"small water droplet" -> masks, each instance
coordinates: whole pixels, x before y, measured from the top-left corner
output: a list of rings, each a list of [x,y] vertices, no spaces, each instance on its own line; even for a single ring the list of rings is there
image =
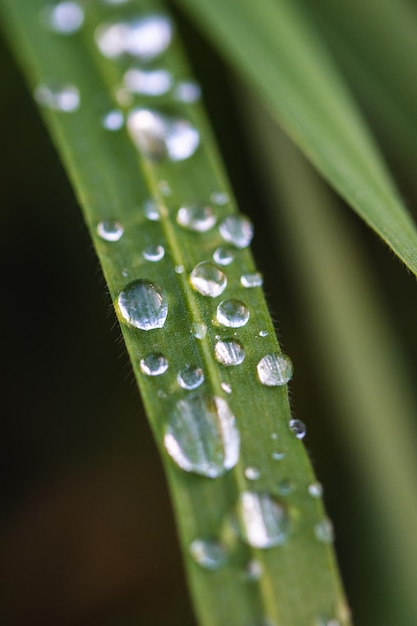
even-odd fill
[[[263,567],[262,563],[254,559],[246,565],[244,572],[244,579],[250,582],[258,582],[261,578],[263,574]]]
[[[249,545],[256,548],[265,549],[284,544],[287,538],[289,527],[289,519],[286,509],[275,499],[265,493],[243,492],[240,498],[239,509],[240,517],[242,522],[243,538]]]
[[[210,197],[211,201],[218,206],[225,206],[229,201],[229,195],[225,192],[217,191],[219,192],[213,192]]]
[[[193,323],[192,326],[192,333],[194,337],[201,340],[205,338],[207,333],[207,326],[203,323]]]
[[[255,467],[248,467],[244,469],[244,474],[247,479],[252,481],[257,480],[259,479],[261,474],[260,473],[259,469]]]
[[[334,534],[332,522],[328,518],[324,518],[324,519],[316,524],[314,528],[314,533],[317,539],[318,540],[323,543],[332,543],[334,540]]]
[[[251,242],[254,234],[253,225],[246,216],[233,215],[226,218],[220,225],[219,230],[220,234],[225,241],[240,249],[247,247]]]
[[[221,384],[222,389],[227,393],[230,394],[232,393],[232,387],[229,383],[223,382]]]
[[[160,219],[160,215],[159,210],[157,205],[153,200],[149,199],[144,204],[143,210],[146,218],[151,221],[159,221]]]
[[[190,204],[192,205],[183,206],[178,210],[177,217],[177,223],[187,229],[196,232],[206,232],[216,225],[217,217],[212,208],[208,205]]]
[[[201,96],[201,87],[196,82],[188,80],[179,82],[175,87],[174,92],[174,97],[177,101],[188,104],[191,104],[199,100]]]
[[[190,282],[194,289],[204,296],[208,296],[214,298],[222,294],[227,285],[227,280],[226,276],[218,266],[209,261],[203,261],[195,266],[190,275]]]
[[[317,481],[311,483],[308,487],[308,493],[313,497],[318,499],[322,497],[323,493],[323,487],[321,483]]]
[[[127,277],[129,273],[129,270],[126,268],[122,270],[122,275],[125,277]]]
[[[289,428],[293,431],[297,438],[301,440],[302,439],[306,436],[307,428],[306,430],[306,425],[300,420],[296,419],[292,419],[289,423]]]
[[[320,616],[314,621],[314,626],[341,626],[341,624],[339,620],[334,618],[329,619],[329,618],[321,616]]]
[[[112,220],[105,220],[98,223],[96,230],[98,235],[105,241],[114,242],[120,240],[124,233],[124,229],[122,225],[118,221]]]
[[[195,562],[205,569],[216,570],[223,566],[226,561],[226,553],[224,547],[218,542],[209,540],[195,539],[190,545],[190,552]]]
[[[250,313],[245,303],[237,299],[231,298],[233,299],[224,300],[218,305],[216,314],[217,320],[221,325],[232,328],[238,328],[246,325],[250,317]]]
[[[52,6],[46,7],[42,13],[42,17],[48,28],[57,33],[64,35],[70,35],[78,31],[81,27],[84,21],[84,12],[81,6],[74,2],[68,1],[64,1]]]
[[[118,304],[122,317],[131,325],[142,330],[150,330],[164,327],[168,312],[168,303],[165,295],[159,286],[155,283],[143,279],[139,279],[130,283],[119,295],[118,300]]]
[[[133,102],[133,95],[123,86],[117,86],[114,90],[115,99],[120,106],[125,107],[130,107]]]
[[[177,274],[183,274],[185,271],[185,267],[182,265],[176,265],[174,269]]]
[[[140,19],[129,22],[124,22],[109,24],[105,24],[98,27],[95,32],[95,40],[101,53],[108,58],[116,58],[126,54],[147,61],[153,60],[164,52],[170,44],[172,39],[172,24],[168,17],[161,15],[149,15]]]
[[[232,249],[228,247],[221,246],[216,249],[213,254],[213,260],[220,265],[224,266],[228,266],[232,263],[234,259],[234,255]]]
[[[153,262],[158,262],[163,258],[165,254],[165,250],[163,246],[158,244],[150,244],[144,249],[143,253],[143,257],[147,260]]]
[[[278,439],[278,434],[276,432],[272,432],[274,433],[271,433],[271,439],[275,440]]]
[[[281,353],[282,354],[268,354],[260,360],[257,366],[257,370],[259,379],[262,384],[268,386],[281,386],[286,384],[291,380],[293,373],[293,365],[291,360],[288,356]]]
[[[201,368],[192,366],[187,364],[183,369],[179,371],[177,378],[179,384],[183,389],[192,390],[197,388],[202,385],[205,379],[203,371]]]
[[[157,353],[153,353],[140,360],[140,365],[141,371],[145,374],[149,376],[159,376],[163,374],[167,371],[168,367],[168,362],[164,355]]]
[[[235,418],[225,400],[220,397],[203,394],[194,394],[178,402],[168,421],[165,431],[164,443],[168,452],[173,459],[184,471],[196,473],[211,478],[219,477],[236,465],[239,459],[240,437]]]
[[[275,460],[279,461],[284,459],[285,457],[285,453],[276,451],[275,450],[272,454],[272,458]]]
[[[249,273],[242,275],[240,281],[242,286],[246,288],[262,287],[263,283],[263,279],[262,274],[258,273],[260,272],[256,272],[254,273]]]
[[[283,496],[285,496],[289,495],[293,492],[294,488],[294,484],[288,479],[282,479],[278,484],[278,493]]]
[[[264,337],[268,336],[269,333],[268,332],[266,329],[262,329],[264,330],[259,331],[259,335],[260,337]]]
[[[170,196],[172,194],[172,190],[170,186],[167,181],[163,180],[159,180],[157,184],[159,190],[162,195],[166,197]]]
[[[215,357],[217,361],[223,365],[228,366],[234,366],[238,365],[242,363],[245,357],[245,352],[243,347],[240,343],[235,340],[221,340],[216,342],[215,349]]]
[[[78,88],[73,85],[52,85],[40,84],[35,88],[34,97],[38,103],[50,109],[69,113],[77,110],[80,105],[80,96]]]
[[[138,108],[129,113],[127,125],[131,138],[142,153],[149,159],[158,160],[168,159],[175,162],[187,159],[193,155],[197,149],[200,141],[199,131],[187,120],[168,116],[149,109]]]
[[[105,129],[110,131],[114,131],[118,130],[122,128],[124,123],[124,117],[122,112],[118,110],[112,110],[105,115],[102,120],[102,124]]]
[[[122,5],[127,3],[131,1],[132,0],[101,0],[104,4],[111,5]]]
[[[125,72],[123,80],[126,87],[132,93],[151,96],[158,96],[166,94],[170,89],[172,85],[172,75],[166,70],[161,69],[153,70],[143,70],[136,68],[130,68]]]

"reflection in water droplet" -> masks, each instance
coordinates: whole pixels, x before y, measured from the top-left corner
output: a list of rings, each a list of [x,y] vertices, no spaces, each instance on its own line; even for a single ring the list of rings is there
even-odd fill
[[[118,110],[112,110],[103,117],[102,122],[103,127],[107,130],[114,131],[118,130],[123,127],[124,121],[123,113]]]
[[[263,568],[262,563],[254,559],[247,564],[247,565],[244,571],[244,579],[250,582],[255,582],[259,581],[263,574]]]
[[[247,217],[233,215],[226,218],[220,225],[219,230],[220,234],[224,240],[240,249],[247,247],[251,242],[254,234],[253,225]]]
[[[234,259],[234,255],[232,249],[228,247],[224,247],[220,246],[222,247],[217,248],[213,254],[213,260],[220,265],[225,266],[231,264]]]
[[[234,328],[242,327],[246,325],[250,317],[250,313],[245,303],[237,299],[231,298],[233,299],[224,300],[218,305],[216,315],[218,322],[224,326]]]
[[[226,560],[226,552],[222,545],[215,541],[196,539],[190,545],[190,552],[194,560],[203,568],[211,570],[216,570],[223,566]]]
[[[222,475],[228,470],[235,466],[239,458],[240,438],[235,419],[226,401],[222,398],[205,394],[194,394],[178,402],[168,421],[165,431],[164,443],[168,452],[175,462],[185,471],[192,472],[211,478],[215,478]]]
[[[249,273],[242,275],[240,280],[241,284],[243,287],[248,288],[261,287],[263,284],[263,278],[261,274],[257,272],[253,273]]]
[[[183,388],[188,390],[192,390],[197,388],[201,386],[205,379],[203,371],[201,368],[192,366],[187,364],[183,369],[179,371],[177,378],[179,385]]]
[[[193,323],[192,326],[192,333],[194,337],[201,340],[205,338],[206,336],[207,330],[207,326],[203,323]]]
[[[256,548],[265,549],[284,544],[287,538],[289,527],[289,519],[285,508],[269,495],[265,493],[243,492],[240,498],[239,509],[239,513],[242,524],[243,539],[251,546]]]
[[[332,522],[327,518],[325,518],[314,526],[314,533],[316,537],[320,542],[325,543],[332,543],[334,539],[334,534]]]
[[[144,208],[143,206],[144,213],[147,219],[151,221],[159,221],[160,219],[160,215],[157,204],[152,200],[150,199],[144,203]]]
[[[172,38],[172,24],[168,17],[161,15],[149,15],[143,18],[129,22],[124,22],[109,24],[105,24],[98,27],[95,32],[95,39],[98,47],[103,55],[109,58],[117,58],[124,54],[127,54],[145,61],[150,61],[162,54],[170,45]]]
[[[163,258],[165,254],[165,250],[162,245],[150,244],[144,249],[143,253],[143,257],[148,261],[155,262],[159,261]]]
[[[259,331],[259,335],[260,337],[264,337],[268,336],[269,333],[268,332],[265,328],[264,330]]]
[[[78,88],[73,85],[50,85],[42,84],[37,86],[34,92],[34,97],[38,103],[50,109],[65,112],[74,112],[80,107],[80,96]]]
[[[227,285],[227,279],[225,274],[213,263],[209,261],[203,261],[195,266],[190,275],[190,282],[194,289],[204,296],[208,296],[214,298],[222,294]]]
[[[81,6],[74,2],[68,1],[63,1],[54,6],[46,7],[42,13],[42,17],[48,27],[55,32],[64,35],[70,35],[78,31],[81,27],[84,21],[84,12]]]
[[[271,354],[267,355],[260,360],[257,366],[257,370],[259,379],[262,384],[268,386],[281,386],[286,384],[291,380],[293,373],[293,365],[291,360],[288,356],[281,353],[282,354]]]
[[[188,121],[184,119],[169,117],[153,110],[138,108],[129,113],[127,125],[131,138],[142,153],[148,158],[155,160],[168,159],[175,162],[187,159],[195,153],[200,141],[199,131]]]
[[[113,242],[120,240],[124,232],[124,228],[118,221],[110,220],[105,220],[98,223],[96,229],[98,234],[102,239],[106,241]]]
[[[306,426],[301,420],[295,419],[293,419],[289,421],[289,428],[293,431],[297,438],[301,440],[302,439],[306,436],[307,428],[306,430]]]
[[[257,480],[259,479],[261,474],[260,473],[259,469],[255,467],[248,467],[244,469],[244,474],[247,479],[252,481],[253,480]]]
[[[182,81],[177,84],[174,89],[174,98],[178,101],[184,103],[191,104],[199,100],[201,96],[201,87],[196,82],[192,81]]]
[[[131,325],[142,330],[150,330],[164,327],[168,312],[168,303],[165,295],[158,285],[147,280],[140,279],[130,283],[119,295],[118,300],[119,309],[123,318]]]
[[[279,461],[284,459],[285,457],[285,453],[276,451],[275,450],[272,454],[272,458],[275,460]]]
[[[178,211],[176,220],[178,224],[189,230],[199,232],[206,232],[212,228],[216,224],[217,218],[213,210],[210,206],[206,205],[192,204],[193,205],[182,206]]]
[[[229,197],[227,193],[225,192],[213,192],[210,197],[211,201],[215,204],[219,206],[223,206],[227,204],[229,201]]]
[[[126,71],[123,78],[125,86],[130,92],[143,95],[154,96],[159,96],[167,93],[170,89],[172,85],[172,75],[166,70],[161,69],[155,70],[143,70],[136,68],[131,68]]]
[[[216,342],[215,349],[215,357],[218,362],[226,366],[234,366],[238,365],[242,363],[245,357],[245,352],[243,347],[240,343],[235,340],[227,340],[223,341],[221,340]]]
[[[223,382],[221,384],[222,389],[227,393],[230,394],[232,393],[232,387],[229,383]]]
[[[153,353],[144,358],[140,359],[140,365],[141,371],[145,374],[149,376],[158,376],[163,374],[167,371],[168,367],[168,362],[164,355],[157,353]]]
[[[321,483],[317,481],[311,483],[308,487],[308,492],[312,497],[317,498],[321,498],[323,494],[323,487]]]

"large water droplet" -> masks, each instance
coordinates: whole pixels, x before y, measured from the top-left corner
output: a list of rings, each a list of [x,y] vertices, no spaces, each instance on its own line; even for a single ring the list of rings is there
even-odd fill
[[[165,250],[163,246],[158,244],[150,244],[144,249],[143,253],[143,257],[147,260],[153,262],[158,262],[163,258],[165,254]]]
[[[102,239],[106,241],[113,242],[120,240],[124,233],[124,229],[122,225],[118,221],[112,220],[105,220],[98,223],[97,228],[97,233]]]
[[[251,242],[254,234],[253,225],[247,217],[233,215],[226,218],[220,225],[219,230],[221,235],[224,240],[238,248],[242,249],[248,246]]]
[[[210,206],[206,205],[193,204],[191,205],[183,206],[178,210],[177,217],[177,223],[187,229],[192,231],[201,232],[206,232],[212,228],[216,224],[217,218],[213,210]]]
[[[181,81],[175,86],[174,93],[174,98],[178,101],[184,103],[190,104],[195,102],[199,100],[201,96],[201,87],[196,82],[192,81]]]
[[[226,560],[226,553],[224,548],[220,543],[209,540],[195,539],[190,545],[190,552],[194,560],[203,568],[211,570],[216,570],[223,566]]]
[[[55,32],[64,35],[70,35],[78,31],[81,27],[84,21],[84,12],[81,6],[75,2],[67,1],[63,1],[54,6],[46,7],[42,15],[48,27]]]
[[[260,272],[256,272],[254,273],[249,273],[242,275],[240,281],[242,286],[246,288],[262,287],[263,283],[263,279],[262,274],[258,273]]]
[[[172,75],[166,70],[161,69],[155,70],[143,70],[136,68],[130,68],[124,75],[124,83],[126,87],[130,92],[143,95],[154,96],[159,96],[167,93],[170,89],[172,85]]]
[[[187,120],[168,116],[149,109],[135,109],[129,115],[127,125],[132,139],[141,152],[148,158],[158,160],[168,159],[175,162],[187,159],[195,153],[200,141],[199,131]]]
[[[124,117],[122,112],[118,110],[112,110],[105,115],[102,120],[102,124],[105,129],[110,131],[114,131],[118,130],[123,127],[124,121]]]
[[[40,84],[35,88],[34,97],[38,103],[50,109],[65,112],[74,112],[80,107],[80,96],[78,88],[74,85]]]
[[[308,492],[313,498],[317,498],[318,499],[322,497],[323,493],[323,487],[321,483],[317,481],[310,483],[308,487]]]
[[[221,340],[216,342],[215,349],[215,357],[218,362],[226,366],[234,366],[238,365],[242,363],[245,357],[245,352],[243,347],[240,343],[235,340]]]
[[[334,534],[332,522],[328,518],[324,518],[324,519],[316,524],[314,528],[314,532],[316,537],[320,542],[325,543],[332,543],[334,539]]]
[[[179,385],[183,388],[188,390],[192,390],[197,388],[202,385],[205,379],[203,371],[201,368],[192,366],[187,364],[184,368],[179,371],[177,378]]]
[[[119,309],[123,318],[131,325],[142,330],[150,330],[164,327],[168,312],[168,303],[165,295],[160,287],[155,283],[143,279],[139,279],[130,283],[119,295],[118,300]]]
[[[262,384],[268,386],[281,386],[286,384],[291,380],[293,373],[293,366],[291,360],[287,355],[281,354],[269,354],[262,358],[257,365],[257,370],[259,379]]]
[[[143,18],[129,22],[100,25],[95,32],[95,39],[98,46],[103,55],[109,58],[117,58],[124,54],[127,54],[145,61],[150,61],[162,54],[170,45],[172,38],[172,24],[168,17],[161,15],[149,15]]]
[[[167,371],[168,367],[168,362],[164,355],[157,353],[153,353],[140,360],[140,365],[141,371],[145,374],[149,376],[158,376],[163,374]]]
[[[291,419],[289,422],[289,428],[290,428],[299,440],[303,439],[306,435],[307,429],[306,430],[306,425],[301,420],[297,419]]]
[[[218,265],[226,266],[232,263],[234,258],[233,250],[230,248],[225,246],[221,246],[214,251],[213,255],[213,259]]]
[[[220,397],[203,394],[194,394],[178,402],[168,421],[165,431],[164,443],[168,452],[173,459],[184,471],[196,473],[211,478],[215,478],[222,475],[228,470],[235,466],[238,461],[240,446],[240,438],[235,419],[226,401]]]
[[[218,305],[216,315],[218,322],[224,326],[232,328],[236,328],[245,326],[249,320],[250,314],[249,310],[244,302],[234,298],[232,299],[224,300]]]
[[[227,285],[227,279],[225,273],[213,263],[209,261],[203,261],[195,266],[190,276],[190,282],[194,289],[204,296],[208,296],[214,298],[222,294]]]
[[[240,498],[239,509],[239,513],[242,524],[243,537],[248,544],[256,548],[265,549],[284,544],[288,536],[289,524],[289,519],[286,509],[272,497],[265,493],[243,492]]]
[[[252,480],[257,480],[259,479],[261,475],[259,469],[255,467],[251,466],[246,468],[245,467],[244,473],[245,477],[249,480],[254,481]]]

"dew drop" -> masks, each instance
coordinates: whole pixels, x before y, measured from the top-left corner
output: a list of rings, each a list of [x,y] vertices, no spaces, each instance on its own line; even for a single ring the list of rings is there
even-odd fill
[[[272,454],[273,461],[274,460],[275,460],[279,461],[284,459],[285,457],[285,453],[276,451],[275,450]]]
[[[166,159],[176,162],[187,159],[195,153],[200,141],[199,131],[188,120],[167,116],[150,109],[138,108],[129,113],[127,125],[131,138],[139,149],[147,158],[159,161]]]
[[[175,86],[174,93],[174,98],[178,101],[187,104],[191,104],[199,100],[201,96],[201,87],[196,82],[192,81],[181,81]]]
[[[278,439],[278,434],[276,432],[272,432],[271,435],[271,439],[275,440]]]
[[[190,545],[190,552],[195,562],[205,569],[216,570],[222,567],[226,560],[226,553],[224,547],[217,542],[208,540],[196,539]]]
[[[52,85],[40,84],[35,88],[34,97],[38,103],[50,109],[65,112],[74,112],[80,107],[80,94],[78,88],[73,85]]]
[[[112,110],[105,115],[102,120],[102,124],[105,129],[111,131],[115,131],[120,129],[123,127],[124,121],[123,113],[118,110]]]
[[[319,617],[318,617],[314,623],[314,626],[341,626],[340,620],[336,619],[329,619],[325,617],[321,616]]]
[[[308,492],[313,498],[317,498],[318,499],[322,497],[323,493],[323,487],[321,483],[317,481],[311,483],[308,487]]]
[[[99,26],[94,33],[95,41],[101,53],[108,58],[117,58],[125,53],[125,42],[129,29],[128,23],[115,23],[113,24],[104,24]]]
[[[220,397],[197,393],[179,401],[170,416],[165,430],[164,443],[168,453],[183,470],[196,473],[211,478],[219,477],[236,465],[239,459],[240,437],[235,418],[225,400]]]
[[[264,337],[268,336],[269,333],[268,332],[266,329],[262,329],[264,330],[259,331],[259,335],[260,337]]]
[[[258,582],[261,578],[263,574],[263,568],[262,563],[254,559],[246,565],[244,572],[244,579],[250,582]]]
[[[172,24],[168,17],[161,15],[149,15],[143,18],[129,22],[123,22],[111,24],[105,24],[98,27],[95,32],[95,39],[98,47],[103,55],[109,58],[116,58],[126,54],[145,61],[153,60],[164,52],[170,44],[172,39]]]
[[[197,388],[202,385],[205,379],[203,371],[201,368],[192,366],[187,364],[184,368],[179,371],[177,378],[179,384],[183,389],[192,390]]]
[[[248,273],[241,276],[240,282],[243,287],[248,288],[261,287],[263,284],[263,279],[262,274],[257,272],[253,273]]]
[[[213,228],[217,221],[217,217],[211,207],[207,205],[191,204],[192,205],[182,206],[178,211],[176,220],[178,224],[189,230],[199,232],[206,232],[212,228]]]
[[[245,357],[245,352],[243,347],[240,343],[235,340],[221,340],[216,342],[215,349],[215,357],[217,361],[223,365],[228,366],[234,366],[238,365],[242,363]]]
[[[153,353],[140,360],[140,365],[141,371],[145,374],[149,376],[159,376],[163,374],[167,371],[168,367],[168,362],[164,355],[157,353]]]
[[[247,479],[252,481],[257,480],[259,479],[261,474],[260,473],[259,469],[255,467],[248,467],[244,469],[244,474]]]
[[[162,195],[166,197],[170,196],[172,194],[172,190],[170,186],[167,181],[163,180],[159,180],[157,184],[159,190]]]
[[[219,191],[220,192],[213,192],[210,197],[211,201],[218,206],[222,206],[226,205],[229,201],[229,197],[227,193]]]
[[[208,296],[214,298],[220,296],[227,286],[227,278],[223,271],[215,264],[209,261],[203,261],[195,266],[190,275],[190,282],[194,289],[204,296]]]
[[[128,91],[137,94],[152,96],[158,96],[166,94],[170,89],[172,85],[172,75],[166,70],[161,69],[155,70],[143,70],[136,68],[130,68],[124,75],[123,81]]]
[[[109,242],[115,242],[120,240],[124,233],[124,229],[122,225],[118,221],[112,220],[106,220],[98,222],[96,230],[99,237],[102,239]]]
[[[306,425],[301,420],[295,419],[293,419],[289,421],[289,428],[293,431],[297,438],[301,440],[302,439],[306,436],[307,428],[306,430]]]
[[[192,326],[192,333],[194,337],[201,340],[205,338],[207,333],[207,326],[203,323],[193,323]]]
[[[278,484],[278,491],[280,495],[285,496],[289,495],[293,492],[294,488],[294,484],[288,479],[282,479]]]
[[[229,383],[223,382],[221,384],[222,389],[227,393],[230,394],[232,393],[232,387]]]
[[[240,249],[247,247],[251,243],[254,233],[253,225],[247,217],[233,215],[226,218],[220,225],[219,230],[220,234],[225,241]]]
[[[228,247],[221,246],[216,249],[213,254],[213,260],[218,264],[224,266],[228,266],[233,262],[234,258],[233,250]]]
[[[182,265],[176,265],[174,269],[177,274],[183,274],[185,271],[185,267]]]
[[[123,86],[119,86],[115,88],[114,92],[115,98],[117,102],[120,106],[126,107],[130,107],[132,105],[133,101],[133,97],[131,93]]]
[[[221,325],[232,328],[237,328],[245,326],[249,320],[250,314],[249,310],[244,302],[234,298],[232,299],[224,300],[218,305],[216,314],[217,320]]]
[[[314,526],[314,533],[317,539],[318,540],[323,543],[332,543],[334,540],[334,534],[332,522],[327,518],[325,518]]]
[[[147,260],[153,262],[158,262],[163,258],[165,254],[165,250],[163,246],[158,244],[150,244],[144,249],[143,253],[143,257]]]
[[[257,371],[260,382],[264,385],[269,386],[281,386],[286,384],[291,380],[293,373],[293,365],[291,360],[288,356],[281,353],[282,354],[268,354],[260,360],[257,366]]]
[[[168,303],[165,295],[159,286],[155,283],[143,279],[139,279],[130,283],[119,295],[118,300],[118,304],[122,317],[131,325],[142,330],[150,330],[164,327],[168,312]]]
[[[144,204],[143,210],[146,218],[151,221],[159,221],[160,219],[160,215],[157,204],[153,201],[154,200],[148,199]]]
[[[265,549],[284,544],[287,538],[289,527],[289,518],[286,510],[281,504],[266,493],[244,492],[240,496],[239,511],[240,517],[242,524],[243,538],[249,545],[256,548]]]
[[[57,33],[64,35],[70,35],[78,31],[84,23],[84,12],[81,6],[74,2],[68,1],[63,1],[54,6],[46,7],[42,16],[48,28]]]

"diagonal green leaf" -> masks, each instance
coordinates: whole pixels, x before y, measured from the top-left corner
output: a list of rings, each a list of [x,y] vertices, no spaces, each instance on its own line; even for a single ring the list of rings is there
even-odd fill
[[[227,274],[227,290],[213,298],[202,295],[190,285],[190,274],[197,263],[211,260],[217,247],[226,244],[218,228],[203,228],[201,232],[186,229],[177,222],[178,208],[196,202],[211,206],[218,223],[235,214],[235,206],[201,105],[178,97],[179,82],[191,78],[177,34],[152,66],[136,61],[136,69],[164,69],[175,83],[165,96],[133,95],[123,84],[125,71],[132,65],[127,55],[109,59],[100,53],[95,42],[99,28],[110,23],[118,28],[107,32],[110,49],[127,45],[126,33],[134,19],[146,17],[152,11],[164,16],[163,5],[150,0],[120,6],[103,3],[86,4],[84,25],[74,33],[65,35],[45,26],[44,0],[2,0],[1,5],[12,45],[43,108],[43,114],[76,189],[115,305],[121,328],[170,485],[191,586],[200,623],[209,626],[274,624],[278,626],[325,623],[336,618],[342,626],[350,623],[330,543],[331,534],[320,499],[308,492],[314,478],[304,447],[289,427],[290,414],[286,384],[270,386],[261,383],[256,366],[265,355],[281,353],[260,287],[246,288],[240,278],[256,269],[245,242],[232,248],[232,264],[216,269]],[[246,324],[229,327],[217,319],[216,310],[221,300],[232,298],[243,300],[251,315]],[[214,358],[217,341],[239,341],[246,351],[243,363],[227,367]],[[153,109],[182,121],[176,129],[182,140],[169,146],[175,156],[188,147],[189,158],[168,158],[164,141],[169,130],[162,119],[148,113]],[[153,134],[129,124],[130,133],[116,121],[133,113],[137,107],[146,107],[145,119],[161,124],[165,132]],[[150,377],[143,362],[151,355],[163,355],[161,373]],[[240,454],[236,459],[236,434],[233,438],[226,403],[235,416],[241,439]],[[198,380],[179,382],[178,373],[188,365],[197,368]],[[112,131],[102,125],[109,111],[117,111]],[[133,283],[139,295],[132,305],[128,296]],[[222,439],[215,436],[220,423],[226,422]],[[200,145],[190,149],[199,131]],[[238,506],[239,501],[245,503],[245,517]],[[165,436],[174,429],[174,438]],[[143,45],[136,37],[133,45]]]
[[[254,3],[250,0],[210,0],[179,0],[196,19],[244,80],[248,82],[271,113],[282,125],[321,173],[358,213],[384,240],[415,274],[417,273],[417,234],[415,226],[399,196],[375,145],[340,75],[302,10],[288,0],[264,0]]]

